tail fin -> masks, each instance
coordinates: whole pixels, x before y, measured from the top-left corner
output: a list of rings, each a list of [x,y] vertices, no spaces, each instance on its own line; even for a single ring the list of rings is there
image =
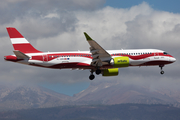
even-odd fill
[[[21,51],[23,53],[38,53],[42,51],[39,51],[32,46],[20,33],[15,29],[17,28],[10,27],[5,28],[7,29],[10,39],[13,45],[15,51]]]

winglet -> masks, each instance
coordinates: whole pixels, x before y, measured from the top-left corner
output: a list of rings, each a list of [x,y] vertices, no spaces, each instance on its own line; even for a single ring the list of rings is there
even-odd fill
[[[85,32],[84,33],[85,36],[87,40],[88,41],[94,40]]]

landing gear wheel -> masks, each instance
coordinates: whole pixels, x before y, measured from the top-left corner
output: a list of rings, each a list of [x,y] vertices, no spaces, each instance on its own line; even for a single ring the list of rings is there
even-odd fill
[[[101,72],[101,70],[99,69],[98,70],[97,68],[96,73],[98,76]]]
[[[93,74],[89,76],[89,79],[92,80],[96,77],[94,76]]]
[[[162,74],[164,74],[164,71],[159,72]]]

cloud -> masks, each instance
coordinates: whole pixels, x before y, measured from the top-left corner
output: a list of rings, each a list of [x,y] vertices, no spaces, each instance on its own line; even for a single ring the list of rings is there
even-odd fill
[[[102,6],[105,2],[105,0],[90,0],[92,1],[86,0],[37,0],[30,0],[32,1],[24,0],[7,0],[5,1],[1,1],[0,8],[1,11],[0,14],[7,17],[8,18],[10,18],[14,19],[18,17],[22,17],[27,14],[38,17],[40,15],[44,15],[49,13],[53,11],[66,11],[83,10],[92,10],[97,9]],[[8,20],[10,19],[6,19]],[[4,14],[5,13],[7,14]],[[2,20],[1,21],[2,23]]]
[[[16,27],[37,49],[44,51],[60,51],[89,50],[89,45],[86,41],[83,32],[86,32],[101,45],[104,49],[116,49],[149,48],[165,50],[179,59],[179,55],[180,21],[180,14],[176,14],[163,11],[158,11],[153,9],[145,2],[127,9],[107,7],[100,7],[104,5],[104,0],[94,0],[90,1],[86,0],[82,2],[81,0],[73,0],[59,1],[55,0],[35,1],[17,0],[13,2],[11,0],[3,2],[7,7],[0,6],[0,15],[4,18],[0,20],[0,34],[2,43],[0,46],[1,51],[0,55],[3,56],[7,54],[12,54],[12,48],[5,27],[10,26]],[[0,63],[1,67],[0,79],[3,81],[18,83],[38,83],[47,82],[51,83],[62,82],[71,83],[76,82],[87,81],[90,73],[88,70],[82,71],[56,70],[33,67],[6,62],[2,58]],[[164,76],[160,75],[160,69],[157,67],[141,67],[143,68],[132,67],[120,69],[120,75],[116,77],[108,77],[96,76],[96,81],[105,80],[105,81],[112,80],[118,80],[125,84],[133,84],[140,85],[149,84],[156,87],[162,83],[167,85],[170,83],[178,85],[180,84],[179,79],[179,69],[180,65],[177,59],[177,62],[164,68],[165,72]],[[6,10],[8,14],[4,14]]]

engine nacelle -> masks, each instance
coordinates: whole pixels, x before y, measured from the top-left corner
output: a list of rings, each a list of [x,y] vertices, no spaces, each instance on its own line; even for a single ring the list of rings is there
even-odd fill
[[[129,65],[129,57],[123,56],[121,57],[116,57],[111,59],[110,64],[114,66],[113,67],[117,68],[124,67],[128,67]]]
[[[119,72],[118,69],[119,68],[114,68],[110,69],[104,69],[102,75],[103,76],[117,76]]]

